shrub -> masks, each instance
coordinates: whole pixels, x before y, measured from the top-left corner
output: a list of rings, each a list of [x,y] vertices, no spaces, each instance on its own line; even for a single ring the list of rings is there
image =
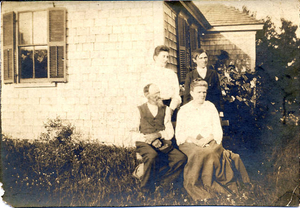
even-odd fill
[[[128,148],[112,146],[89,141],[80,141],[79,136],[75,132],[75,127],[69,124],[62,122],[60,118],[53,120],[49,120],[45,125],[46,132],[42,134],[40,139],[34,141],[14,139],[4,136],[2,143],[3,174],[3,182],[5,191],[4,200],[16,207],[20,206],[24,207],[45,206],[139,206],[162,205],[270,205],[274,202],[272,192],[266,184],[266,178],[259,180],[253,177],[253,183],[260,185],[255,185],[253,190],[247,193],[248,199],[241,195],[237,195],[230,198],[224,195],[220,195],[210,201],[195,202],[182,190],[177,190],[171,189],[165,197],[161,197],[160,192],[155,192],[153,199],[146,199],[138,198],[139,190],[139,181],[132,176],[132,172],[136,166],[135,152],[135,148]]]
[[[273,187],[276,191],[272,194],[272,202],[277,206],[294,205],[298,205],[299,199],[300,198],[299,191],[299,140],[300,132],[298,126],[289,126],[288,131],[283,134],[283,137],[289,137],[285,139],[287,143],[276,149],[273,152],[271,159],[273,164],[274,164],[272,173],[269,174],[269,179]]]
[[[64,123],[61,119],[57,118],[56,119],[47,121],[44,126],[47,132],[42,133],[39,140],[35,140],[31,141],[27,140],[13,139],[3,135],[2,155],[4,167],[4,187],[6,191],[5,198],[15,206],[72,205],[82,205],[99,204],[100,200],[104,205],[126,203],[128,194],[136,192],[131,186],[124,186],[124,184],[136,184],[135,180],[131,175],[135,167],[135,153],[133,148],[123,148],[85,141],[80,141],[73,125]],[[24,199],[14,197],[23,193],[32,197]],[[40,201],[35,201],[37,196]]]

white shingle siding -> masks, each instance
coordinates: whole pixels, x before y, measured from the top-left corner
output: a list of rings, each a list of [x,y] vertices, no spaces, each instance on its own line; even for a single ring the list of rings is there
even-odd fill
[[[255,68],[255,60],[256,56],[255,47],[255,36],[256,32],[250,31],[243,31],[238,33],[236,32],[226,32],[207,34],[201,38],[201,46],[208,51],[210,57],[209,58],[210,64],[216,63],[217,56],[221,54],[221,50],[227,51],[229,55],[229,61],[243,60],[248,63],[249,69],[254,70]]]
[[[77,131],[81,133],[83,139],[95,139],[120,145],[124,142],[128,129],[126,122],[132,115],[131,108],[136,105],[137,88],[140,79],[140,75],[152,62],[153,49],[157,45],[164,43],[163,19],[163,2],[119,2],[54,2],[56,7],[66,7],[67,14],[67,83],[58,83],[50,87],[39,87],[27,88],[31,84],[26,84],[24,88],[16,88],[19,84],[2,85],[2,127],[3,133],[11,135],[15,138],[36,139],[43,129],[43,123],[58,116],[69,121],[76,126]],[[16,3],[4,2],[2,6],[2,12],[46,9],[53,6],[53,2],[28,2]]]

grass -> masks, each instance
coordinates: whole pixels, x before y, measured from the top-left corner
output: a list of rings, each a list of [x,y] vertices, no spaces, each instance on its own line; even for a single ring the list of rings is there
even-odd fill
[[[292,195],[293,197],[290,205],[297,205],[297,195],[288,192],[286,199],[279,198],[278,194],[285,195],[284,191],[293,186],[293,180],[288,188],[282,189],[282,193],[279,193],[280,188],[290,178],[294,178],[298,171],[297,166],[293,167],[295,159],[290,162],[290,158],[298,154],[296,139],[290,141],[285,149],[279,149],[269,157],[261,157],[260,153],[245,147],[240,146],[236,149],[243,160],[253,184],[253,189],[246,191],[246,197],[239,195],[231,197],[220,195],[208,201],[202,201],[196,202],[191,199],[184,190],[172,189],[163,197],[156,191],[153,198],[139,198],[139,181],[131,175],[138,162],[135,157],[135,149],[122,147],[110,146],[94,142],[85,142],[78,140],[73,132],[74,128],[70,125],[62,125],[60,119],[45,125],[47,132],[41,135],[40,140],[33,141],[13,139],[3,136],[2,141],[2,155],[3,187],[5,191],[4,200],[14,207],[69,206],[142,206],[165,205],[224,205],[247,206],[285,206]],[[232,139],[227,141],[227,146],[233,147],[236,142]],[[281,165],[282,171],[278,174],[278,169]]]

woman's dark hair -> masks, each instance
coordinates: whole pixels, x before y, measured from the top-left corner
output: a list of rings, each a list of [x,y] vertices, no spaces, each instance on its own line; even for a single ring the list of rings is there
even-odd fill
[[[158,56],[160,52],[164,51],[169,53],[170,49],[169,47],[164,45],[159,45],[161,46],[157,46],[154,51],[153,57],[156,56]]]
[[[203,53],[206,53],[207,57],[208,55],[208,54],[206,50],[202,48],[199,48],[193,51],[192,52],[192,58],[195,59],[197,58],[197,56]]]
[[[193,91],[195,87],[202,86],[206,87],[206,89],[208,88],[208,84],[204,79],[198,78],[196,79],[195,79],[191,82],[190,87],[190,91]]]

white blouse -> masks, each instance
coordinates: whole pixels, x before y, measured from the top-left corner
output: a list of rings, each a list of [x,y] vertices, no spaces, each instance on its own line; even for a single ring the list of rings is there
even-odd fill
[[[146,85],[151,83],[155,84],[159,87],[160,91],[161,98],[165,100],[167,99],[171,99],[170,108],[173,110],[177,108],[181,102],[181,98],[179,94],[179,85],[178,78],[174,71],[170,69],[156,66],[152,66],[154,67],[149,69],[145,72],[147,73],[142,74],[141,81],[141,94],[143,94],[143,89]],[[143,98],[141,102],[142,103],[146,102],[146,100],[143,95]]]
[[[175,132],[177,143],[179,145],[185,142],[188,137],[196,138],[200,133],[204,138],[212,134],[217,143],[221,145],[223,134],[220,119],[216,107],[210,101],[206,101],[199,107],[194,104],[192,100],[190,102],[181,107],[179,111],[177,116],[177,120]]]

